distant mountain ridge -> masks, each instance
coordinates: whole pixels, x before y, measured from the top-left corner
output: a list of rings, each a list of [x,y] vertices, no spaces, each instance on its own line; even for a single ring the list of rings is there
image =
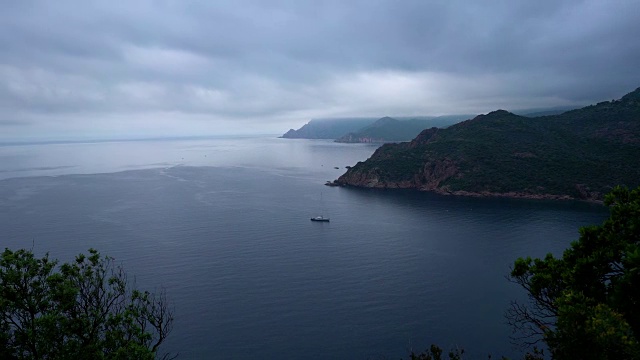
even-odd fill
[[[445,127],[471,117],[473,115],[447,115],[445,116],[433,116],[366,118],[351,118],[317,119],[312,120],[297,130],[291,129],[280,137],[285,138],[318,139],[335,139],[339,142],[376,142],[381,143],[388,142],[409,141],[424,129],[430,127]]]
[[[412,122],[402,122],[390,117],[383,117],[372,124],[365,127],[356,132],[351,132],[335,140],[336,142],[351,143],[370,143],[379,142],[377,143],[391,142],[406,141],[416,136],[424,128],[423,124]]]
[[[363,128],[356,132],[349,133],[335,140],[336,142],[351,143],[383,143],[409,141],[419,134],[423,130],[430,127],[447,127],[460,121],[471,117],[471,115],[446,115],[448,116],[411,118],[404,120],[400,120],[389,117],[383,117],[372,124]]]
[[[332,184],[336,185],[379,188],[409,188],[457,195],[599,200],[614,186],[620,184],[632,187],[640,185],[640,87],[616,101],[604,102],[556,115],[529,118],[501,110],[491,112],[443,129],[433,128],[424,130],[410,142],[383,145],[367,160],[355,165]]]
[[[335,139],[347,133],[356,131],[374,122],[378,118],[336,118],[334,119],[314,119],[310,121],[297,130],[291,129],[281,136],[283,138],[310,139]]]

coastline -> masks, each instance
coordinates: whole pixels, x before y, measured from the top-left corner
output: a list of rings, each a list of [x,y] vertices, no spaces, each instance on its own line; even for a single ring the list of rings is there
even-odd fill
[[[332,181],[328,181],[323,185],[331,187],[350,187],[366,189],[371,188],[389,190],[397,190],[397,189],[418,191],[423,192],[430,192],[446,196],[456,196],[482,198],[505,198],[518,199],[541,200],[568,201],[579,201],[602,205],[604,204],[603,200],[591,197],[583,198],[578,198],[564,194],[536,194],[514,191],[502,193],[486,191],[478,192],[459,190],[451,191],[445,188],[421,188],[409,186],[405,187],[375,186],[362,186],[343,183],[338,183],[337,180]]]

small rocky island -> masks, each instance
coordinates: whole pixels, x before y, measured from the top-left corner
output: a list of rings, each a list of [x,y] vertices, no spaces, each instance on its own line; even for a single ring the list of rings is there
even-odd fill
[[[424,130],[410,142],[383,145],[366,161],[358,163],[329,185],[392,189],[399,188],[433,191],[442,194],[547,199],[575,199],[598,201],[615,185],[640,186],[640,88],[617,100],[604,102],[557,115],[529,118],[500,110],[465,121],[444,129],[433,128]]]

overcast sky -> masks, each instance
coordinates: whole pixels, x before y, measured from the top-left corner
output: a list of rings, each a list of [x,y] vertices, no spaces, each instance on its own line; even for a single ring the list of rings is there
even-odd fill
[[[500,108],[509,110],[586,104],[618,98],[640,86],[640,0],[533,1],[374,1],[262,1],[137,1],[57,1],[4,0],[0,13],[0,140],[52,138],[107,138],[244,133],[282,133],[292,127],[297,128],[313,118],[353,116],[420,115],[483,113]]]

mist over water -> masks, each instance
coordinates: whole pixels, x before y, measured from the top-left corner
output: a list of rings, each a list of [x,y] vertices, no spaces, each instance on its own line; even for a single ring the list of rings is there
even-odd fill
[[[369,157],[376,147],[319,140],[262,138],[243,138],[4,146],[0,150],[0,247],[29,247],[65,261],[92,246],[122,263],[141,288],[165,287],[175,306],[176,323],[164,350],[180,352],[182,358],[272,358],[353,359],[406,357],[408,349],[422,350],[430,344],[464,347],[471,358],[519,354],[508,342],[509,330],[502,315],[511,300],[525,295],[503,277],[518,256],[543,256],[548,252],[558,254],[578,237],[578,227],[603,221],[608,212],[602,207],[583,203],[449,197],[411,191],[383,191],[325,187],[323,182],[337,178],[345,168]],[[331,223],[312,223],[308,218],[322,214],[331,217]]]

